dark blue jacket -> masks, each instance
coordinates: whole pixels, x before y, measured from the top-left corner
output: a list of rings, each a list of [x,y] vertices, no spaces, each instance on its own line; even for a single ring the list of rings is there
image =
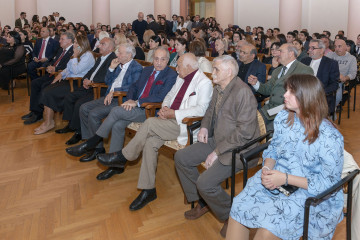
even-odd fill
[[[249,68],[247,73],[244,80],[243,78],[242,80],[249,85],[253,92],[254,93],[256,92],[252,85],[248,83],[248,78],[251,74],[252,75],[257,77],[259,82],[264,83],[266,82],[266,65],[256,59],[254,59]],[[239,68],[243,63],[241,61],[238,61]]]
[[[162,102],[167,94],[171,89],[175,82],[177,77],[177,73],[166,65],[165,69],[160,72],[156,78],[152,86],[148,97],[140,99],[139,98],[146,84],[154,69],[154,66],[150,66],[144,68],[139,79],[134,83],[132,85],[129,90],[127,94],[127,99],[138,100],[140,105],[145,102]]]
[[[71,46],[68,51],[67,51],[63,57],[59,62],[55,68],[55,71],[64,70],[67,66],[68,61],[69,61],[73,54],[73,46]],[[48,66],[52,66],[58,59],[61,55],[63,51],[63,49],[61,48],[59,48],[55,56],[45,64],[46,68]]]
[[[132,84],[138,80],[141,74],[143,69],[142,67],[137,61],[133,60],[130,64],[126,72],[122,82],[122,86],[119,88],[115,88],[114,91],[123,91],[127,92]],[[107,95],[110,91],[113,83],[120,73],[122,69],[118,66],[111,72],[109,69],[105,77],[105,84],[108,85],[108,88],[105,95]]]
[[[49,37],[49,40],[48,40],[45,52],[45,57],[49,60],[53,58],[59,48],[59,42]],[[38,39],[35,44],[33,54],[33,58],[37,58],[40,56],[38,56],[40,52],[42,44],[43,39],[41,38],[42,39]]]

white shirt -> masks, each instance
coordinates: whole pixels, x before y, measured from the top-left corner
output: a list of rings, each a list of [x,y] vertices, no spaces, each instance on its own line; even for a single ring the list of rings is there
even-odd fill
[[[21,18],[20,18],[22,26],[23,29],[25,22],[25,20]]]
[[[120,68],[122,69],[120,73],[113,83],[110,91],[114,91],[115,88],[118,88],[122,86],[122,82],[127,70],[129,66],[133,60],[130,60],[130,61],[123,65],[124,66],[119,65]],[[110,69],[109,67],[110,71],[112,70],[113,72],[113,69]]]
[[[45,54],[48,42],[50,37],[48,37],[45,39],[45,43],[41,58],[41,59],[46,58]],[[42,41],[42,45],[43,44],[43,42],[44,38]],[[41,47],[43,46],[41,45],[40,50],[41,52]],[[40,52],[39,53],[40,55]]]
[[[316,60],[312,60],[310,64],[310,66],[313,70],[314,72],[314,76],[316,76],[319,68],[320,63],[322,58],[320,58]]]
[[[101,56],[101,60],[99,64],[95,70],[90,77],[90,79],[88,80],[93,81],[93,79],[100,68],[104,62],[111,53],[111,51],[109,54],[105,56]]]

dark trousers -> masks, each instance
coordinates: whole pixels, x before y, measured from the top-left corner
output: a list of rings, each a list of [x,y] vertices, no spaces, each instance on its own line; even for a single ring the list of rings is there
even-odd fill
[[[40,62],[31,61],[28,65],[28,73],[30,77],[31,80],[37,79],[39,77],[37,73],[37,70],[36,69],[43,66],[44,63]]]
[[[31,81],[31,86],[30,105],[30,111],[31,111],[38,115],[41,115],[43,111],[43,107],[41,103],[40,105],[41,94],[42,90],[49,85],[50,85],[54,78],[53,76],[50,77],[47,73],[45,76],[37,78]]]

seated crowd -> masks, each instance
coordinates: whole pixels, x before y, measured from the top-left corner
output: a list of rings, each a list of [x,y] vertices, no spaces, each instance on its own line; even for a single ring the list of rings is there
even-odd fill
[[[95,160],[109,168],[96,177],[100,181],[124,172],[127,162],[136,160],[142,152],[142,160],[137,187],[142,191],[130,205],[130,210],[138,210],[157,198],[155,180],[159,148],[167,141],[176,140],[181,147],[174,156],[176,171],[188,202],[197,202],[196,207],[184,213],[186,219],[194,220],[211,211],[224,225],[220,232],[222,237],[248,239],[248,228],[259,228],[255,239],[294,239],[302,236],[303,206],[306,198],[318,194],[340,180],[343,157],[343,137],[329,119],[342,99],[343,83],[356,79],[358,59],[360,52],[360,35],[355,43],[345,38],[342,30],[332,42],[328,31],[310,34],[306,29],[282,34],[279,28],[267,29],[265,34],[262,26],[244,29],[230,23],[225,30],[212,18],[172,16],[172,21],[167,20],[165,15],[153,16],[140,13],[134,22],[117,24],[114,28],[101,24],[65,23],[66,19],[55,13],[40,20],[35,14],[30,25],[23,11],[13,30],[7,24],[0,32],[0,84],[3,89],[8,89],[11,78],[26,71],[31,80],[30,112],[22,117],[26,126],[44,120],[34,131],[34,135],[43,134],[55,128],[54,112],[63,112],[63,119],[69,123],[63,128],[54,131],[59,134],[73,132],[73,136],[67,141],[67,145],[81,144],[66,148],[66,152],[84,162]],[[231,176],[231,150],[246,144],[260,136],[258,117],[263,118],[267,131],[274,131],[270,146],[263,154],[263,167],[251,178],[242,192],[233,200],[221,186],[222,182]],[[310,235],[330,239],[338,222],[342,219],[342,198],[339,191],[335,199],[330,199],[316,209],[313,215],[326,210],[330,217],[322,221],[310,220]],[[185,118],[202,117],[200,129],[194,132],[194,144],[186,146],[189,140]],[[142,123],[135,136],[124,147],[125,129],[133,122]],[[155,117],[147,118],[145,104],[161,103]],[[299,189],[288,197],[280,193],[278,188],[290,184]],[[102,142],[111,134],[110,151],[106,153]],[[244,168],[237,156],[236,172]],[[206,169],[200,174],[197,168],[203,161]],[[28,61],[25,68],[25,57]]]

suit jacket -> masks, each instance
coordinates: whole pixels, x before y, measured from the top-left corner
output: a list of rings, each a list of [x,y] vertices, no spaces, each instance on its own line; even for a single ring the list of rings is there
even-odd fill
[[[136,61],[132,60],[125,74],[122,82],[122,86],[120,88],[116,88],[113,90],[118,91],[129,91],[130,86],[139,79],[140,76],[143,69],[141,65]],[[105,78],[105,82],[108,86],[107,90],[106,95],[110,92],[112,85],[120,73],[121,72],[121,68],[119,66],[114,69],[114,71],[107,70],[107,73]]]
[[[249,86],[237,77],[235,77],[227,86],[223,91],[223,97],[219,105],[219,109],[217,115],[215,113],[215,109],[218,97],[221,90],[219,86],[215,87],[212,99],[204,117],[201,123],[201,128],[208,128],[209,136],[214,139],[215,147],[215,151],[219,153],[218,158],[221,163],[225,165],[231,165],[231,158],[232,154],[231,150],[239,146],[243,145],[256,138],[260,135],[259,125],[257,118],[257,102]],[[237,164],[241,163],[239,157],[237,160]]]
[[[182,120],[187,117],[198,116],[204,116],[210,102],[213,90],[212,83],[208,77],[199,69],[193,77],[185,93],[179,108],[178,110],[175,110],[175,117],[177,122],[180,127],[180,134],[177,139],[178,143],[185,145],[188,139],[187,129],[186,125],[182,123]],[[174,85],[170,91],[166,96],[162,104],[163,107],[166,106],[170,108],[185,80],[178,76]],[[196,141],[197,132],[194,132],[194,141]]]
[[[48,40],[45,52],[45,57],[48,59],[52,59],[55,55],[57,51],[59,48],[59,42],[51,38],[48,39],[50,40]],[[38,58],[38,56],[40,52],[42,44],[42,40],[44,39],[40,38],[42,39],[38,39],[35,44],[33,54],[33,58]]]
[[[191,26],[191,28],[201,28],[203,25],[203,23],[199,21],[200,22],[193,22]]]
[[[90,43],[91,50],[94,50],[95,45],[97,42],[99,40],[94,37]]]
[[[325,91],[327,99],[329,109],[329,113],[333,113],[335,108],[335,98],[331,93],[337,90],[338,88],[338,81],[340,77],[339,67],[338,62],[325,56],[323,56],[320,62],[320,63],[316,77],[321,81]],[[310,66],[312,59],[310,57],[303,59],[301,62],[308,66]]]
[[[21,19],[19,18],[15,20],[15,27],[20,27],[22,29]],[[24,19],[26,25],[27,23],[28,25],[28,20],[26,19]]]
[[[154,70],[154,66],[150,66],[143,69],[139,78],[136,82],[131,85],[127,94],[127,99],[138,100],[140,105],[145,102],[162,102],[167,94],[170,90],[176,81],[177,73],[168,66],[158,74],[153,83],[148,97],[139,99],[142,92],[146,85],[149,78]]]
[[[98,70],[95,75],[93,79],[93,82],[98,83],[104,83],[105,81],[105,77],[108,71],[108,69],[113,59],[117,57],[116,56],[114,52],[111,52],[110,54],[103,63]],[[101,61],[101,57],[98,57],[94,65],[83,78],[84,79],[90,79],[90,78],[93,73],[97,68],[99,65]]]
[[[285,95],[284,83],[285,79],[294,74],[309,74],[313,75],[313,70],[309,67],[296,60],[295,60],[284,76],[279,78],[279,75],[283,67],[279,67],[274,70],[271,75],[271,79],[264,84],[260,83],[260,88],[256,91],[263,95],[270,96],[269,103],[264,105],[260,110],[263,114],[268,120],[273,120],[276,115],[270,116],[268,115],[267,110],[271,109],[284,103],[284,93]]]
[[[265,83],[266,79],[266,65],[256,59],[254,59],[251,64],[246,74],[245,79],[240,79],[242,80],[249,85],[253,92],[254,93],[255,93],[255,89],[248,83],[248,77],[251,75],[253,75],[257,77],[259,82],[264,83]],[[240,61],[238,61],[239,68],[243,63]]]
[[[71,46],[68,51],[67,51],[63,57],[59,62],[55,68],[55,71],[63,70],[67,67],[67,63],[68,63],[73,54],[73,46]],[[63,51],[63,49],[61,48],[59,48],[55,56],[45,64],[46,68],[48,66],[52,66],[57,60],[61,55]]]

